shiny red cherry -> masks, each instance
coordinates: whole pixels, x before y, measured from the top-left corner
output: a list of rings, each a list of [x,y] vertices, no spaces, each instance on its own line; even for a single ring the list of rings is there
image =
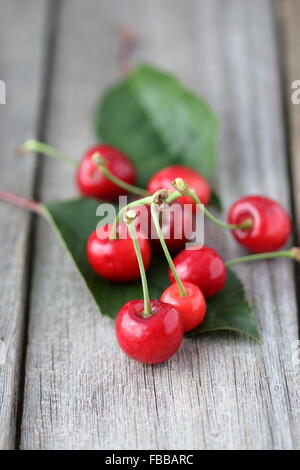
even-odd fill
[[[191,168],[181,165],[174,165],[165,168],[155,173],[149,181],[147,187],[150,194],[154,193],[158,190],[164,188],[174,190],[172,183],[175,179],[180,177],[188,184],[191,189],[194,189],[198,197],[203,204],[208,204],[211,198],[212,190],[207,180],[199,173]],[[191,197],[187,196],[183,196],[176,200],[179,201],[183,204],[195,204]]]
[[[141,300],[133,300],[125,304],[119,312],[116,321],[116,334],[119,345],[126,355],[133,359],[146,364],[157,364],[165,361],[175,354],[181,344],[183,336],[183,327],[181,317],[178,311],[172,306],[157,300],[150,300],[152,315],[146,318],[143,317],[144,302]]]
[[[98,151],[105,160],[108,169],[113,175],[127,183],[134,185],[136,181],[136,172],[133,164],[125,154],[116,148],[106,145],[101,144],[93,147],[88,150],[83,157],[78,168],[76,176],[77,184],[81,193],[87,196],[109,201],[112,200],[116,200],[119,195],[127,194],[127,192],[108,179],[107,177],[103,175],[92,159],[92,156]]]
[[[160,224],[162,233],[169,251],[174,252],[183,249],[188,240],[193,236],[193,212],[176,200],[175,202],[170,204],[168,209],[160,213]],[[151,223],[151,241],[156,249],[161,248],[160,243],[153,221]]]
[[[176,269],[181,280],[191,282],[200,288],[205,298],[212,297],[224,288],[226,281],[226,270],[223,259],[219,255],[214,249],[207,246],[203,246],[196,249],[189,249],[181,251],[173,260]],[[169,277],[171,282],[176,282],[170,269],[169,271]]]
[[[194,217],[192,211],[184,207],[184,205],[176,200],[174,203],[169,204],[169,208],[160,213],[160,225],[167,246],[170,252],[174,252],[178,251],[184,247],[188,240],[193,237],[193,221]],[[154,224],[151,217],[150,205],[138,205],[133,207],[133,209],[137,214],[137,222],[136,229],[148,234],[154,249],[157,251],[161,249],[160,241],[157,234]]]
[[[174,306],[181,315],[184,331],[185,332],[192,330],[202,323],[204,319],[206,311],[206,301],[200,289],[196,285],[189,282],[183,282],[184,289],[188,295],[184,297],[180,295],[179,289],[176,283],[171,284],[163,293],[160,299],[161,301]]]
[[[119,238],[112,240],[109,237],[112,225],[108,225],[101,227],[100,233],[96,231],[92,232],[88,240],[86,248],[86,252],[89,263],[95,272],[104,278],[112,281],[125,282],[137,280],[141,277],[132,239],[125,224],[120,224],[118,228],[118,234]],[[141,232],[138,236],[138,240],[145,268],[146,270],[150,264],[151,254],[151,248],[148,238],[142,238]]]
[[[244,197],[235,202],[231,207],[229,211],[228,218],[229,223],[234,224],[239,224],[246,220],[251,221],[252,227],[248,230],[237,230],[231,231],[238,242],[249,250],[255,253],[274,251],[278,249],[285,244],[289,237],[291,232],[291,221],[289,216],[283,207],[277,202],[267,197],[254,195]]]

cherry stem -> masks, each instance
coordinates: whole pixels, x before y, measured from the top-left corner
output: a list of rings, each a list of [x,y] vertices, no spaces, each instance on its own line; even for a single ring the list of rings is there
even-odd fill
[[[42,205],[37,202],[33,200],[26,199],[15,194],[4,191],[0,191],[0,200],[10,203],[19,207],[23,208],[40,215],[44,215]]]
[[[160,190],[159,190],[152,195],[149,195],[146,197],[133,201],[122,208],[117,215],[113,223],[111,232],[109,238],[112,240],[117,239],[117,227],[120,221],[123,214],[130,209],[136,207],[134,206],[143,205],[150,205],[155,201],[159,199],[159,194],[163,198],[162,201],[164,201],[168,202],[168,199],[166,199],[167,193],[168,195],[168,190],[164,189]],[[176,195],[175,199],[180,196],[179,192],[178,195]],[[175,192],[171,194],[177,193]]]
[[[191,197],[203,211],[206,217],[210,220],[215,224],[223,228],[230,230],[250,230],[252,226],[252,221],[249,219],[244,220],[242,223],[238,224],[229,224],[221,221],[212,214],[209,211],[200,201],[194,189],[188,189],[185,194]]]
[[[101,173],[105,175],[108,179],[118,186],[131,193],[136,194],[141,196],[145,196],[148,195],[148,191],[130,184],[120,179],[111,173],[107,166],[106,167],[106,162],[99,152],[96,152],[92,157],[92,158],[94,162],[97,166]]]
[[[166,203],[169,204],[176,200],[184,195],[190,196],[196,203],[204,213],[212,222],[221,227],[227,229],[231,230],[235,230],[242,229],[247,230],[251,229],[252,225],[252,221],[249,219],[244,220],[241,224],[228,224],[219,220],[209,212],[206,208],[200,201],[194,189],[189,189],[187,184],[183,182],[182,178],[178,178],[173,184],[175,189],[165,200]],[[116,238],[116,231],[121,215],[128,209],[135,206],[135,205],[144,204],[148,205],[152,204],[154,197],[150,195],[144,198],[133,202],[124,207],[119,213],[116,218],[114,222],[114,226],[110,236],[111,240]],[[131,188],[135,188],[141,193],[143,192],[147,194],[145,190],[131,186]],[[181,190],[176,189],[177,187]]]
[[[155,204],[151,204],[151,214],[157,233],[159,237],[162,248],[171,270],[174,276],[176,283],[178,287],[179,291],[181,297],[187,297],[188,295],[178,274],[166,244],[162,233],[157,214],[157,205]]]
[[[123,214],[130,209],[135,207],[135,206],[143,204],[146,205],[150,205],[152,202],[153,198],[152,196],[148,196],[148,197],[143,198],[133,201],[130,203],[126,205],[119,211],[114,220],[109,238],[112,240],[117,239],[117,228],[121,219]]]
[[[126,223],[133,242],[134,248],[138,262],[141,277],[143,293],[144,305],[144,309],[142,314],[144,319],[152,315],[149,293],[145,269],[141,252],[134,223],[135,218],[136,214],[133,210],[129,210],[125,215],[126,219]]]
[[[210,213],[206,207],[202,204],[193,188],[189,188],[189,186],[181,177],[177,177],[172,183],[173,187],[176,189],[175,194],[173,194],[171,198],[169,198],[167,202],[170,202],[180,196],[190,196],[199,207],[204,212],[205,216],[209,219],[215,224],[223,228],[231,230],[235,230],[242,229],[247,230],[251,229],[252,225],[252,220],[248,219],[239,224],[229,224],[221,221]]]
[[[225,261],[225,266],[230,266],[243,263],[252,261],[261,260],[281,258],[288,258],[293,259],[299,262],[300,262],[300,248],[296,247],[294,247],[289,250],[278,251],[274,252],[269,252],[250,255],[233,259],[226,262]]]
[[[21,155],[32,152],[44,155],[50,156],[63,161],[69,165],[76,167],[78,166],[78,162],[71,157],[66,155],[60,151],[53,147],[45,143],[35,140],[30,139],[23,144],[17,148],[17,153]]]
[[[204,212],[205,216],[215,224],[223,228],[231,230],[236,230],[240,229],[247,230],[251,229],[252,225],[252,220],[248,219],[239,224],[229,224],[221,221],[212,214],[209,211],[201,202],[198,197],[194,189],[190,189],[187,183],[184,182],[182,178],[176,178],[172,185],[177,190],[169,196],[166,201],[168,203],[172,202],[179,197],[184,196],[190,196],[199,207]]]
[[[210,212],[200,201],[194,189],[189,189],[188,184],[183,181],[182,178],[177,178],[173,183],[173,185],[176,190],[166,201],[168,203],[172,202],[176,199],[184,195],[190,196],[201,209],[207,218],[220,227],[230,230],[250,230],[253,224],[252,219],[247,219],[239,224],[229,224],[221,221],[212,214]],[[34,140],[28,140],[16,150],[20,154],[24,154],[31,151],[42,154],[51,156],[64,161],[70,165],[77,167],[78,165],[77,161],[45,143]],[[131,193],[141,196],[146,196],[149,194],[147,190],[129,184],[118,178],[110,172],[106,165],[105,160],[98,151],[93,155],[93,159],[99,170],[111,181],[118,186]],[[112,239],[117,236],[113,233]]]

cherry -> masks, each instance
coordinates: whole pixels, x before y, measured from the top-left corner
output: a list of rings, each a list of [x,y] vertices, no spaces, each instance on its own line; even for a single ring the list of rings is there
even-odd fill
[[[134,205],[132,209],[136,213],[137,219],[135,225],[136,230],[139,232],[140,231],[146,234],[150,240],[151,236],[150,228],[151,226],[151,219],[150,206],[145,204],[138,204],[139,200],[140,199],[134,199],[133,203],[134,202],[136,201],[137,205]]]
[[[47,155],[60,160],[76,168],[77,168],[76,177],[77,184],[81,193],[89,197],[98,198],[104,200],[116,200],[119,195],[126,194],[132,192],[142,196],[148,194],[146,191],[133,185],[136,179],[136,172],[134,166],[130,160],[123,152],[109,145],[99,144],[89,149],[84,155],[80,163],[73,158],[67,155],[55,148],[45,143],[31,139],[18,147],[17,152],[23,154],[30,152],[34,152],[38,154]]]
[[[169,209],[162,213],[160,225],[162,233],[168,248],[171,252],[176,252],[183,248],[192,235],[193,225],[193,215],[191,211],[185,210],[184,205],[177,200],[169,205]],[[151,233],[152,235],[151,240],[155,248],[161,249],[160,242],[152,220],[151,229]]]
[[[176,252],[183,248],[192,235],[193,225],[193,215],[191,211],[185,210],[183,204],[176,200],[176,201],[169,204],[169,209],[163,212],[160,218],[160,226],[168,249],[172,252]],[[148,233],[148,237],[156,251],[160,251],[161,247],[159,238],[151,217],[150,206],[148,205],[137,205],[133,208],[137,215],[140,221],[136,226],[137,229]]]
[[[237,241],[249,250],[255,253],[274,251],[278,249],[285,244],[289,237],[291,232],[291,221],[289,216],[283,207],[277,202],[267,197],[263,196],[252,195],[241,198],[232,205],[229,211],[228,220],[231,224],[238,224],[246,220],[253,224],[249,230],[245,230],[239,229],[232,232]]]
[[[164,188],[174,190],[172,183],[176,178],[182,178],[187,183],[189,187],[194,189],[202,204],[208,204],[211,198],[212,190],[207,180],[199,173],[193,169],[182,165],[174,165],[165,168],[157,172],[148,182],[148,190],[151,195],[158,190]],[[190,196],[181,196],[178,200],[183,204],[192,204],[194,208],[196,204]]]
[[[125,304],[119,312],[116,321],[116,334],[119,345],[126,355],[140,362],[148,364],[157,364],[165,361],[175,354],[181,344],[183,337],[183,327],[180,313],[172,306],[157,300],[150,300],[151,315],[143,318],[144,304],[143,300],[133,300]]]
[[[213,296],[224,288],[226,280],[226,270],[224,262],[217,252],[214,249],[207,246],[203,246],[196,249],[192,249],[184,250],[177,255],[173,260],[177,273],[182,281],[187,281],[194,284],[200,288],[205,298],[208,298]],[[175,278],[171,270],[169,270],[169,277],[171,282],[174,282]]]
[[[159,219],[160,207],[153,203],[151,206],[151,211],[152,219],[158,234],[162,248],[168,262],[170,269],[175,280],[175,283],[165,290],[161,296],[161,300],[169,303],[175,306],[182,316],[182,319],[185,331],[188,331],[196,326],[203,320],[206,309],[206,304],[202,293],[197,286],[189,282],[185,283],[181,280],[175,267],[162,233],[159,223]]]
[[[112,225],[108,225],[101,227],[101,237],[99,238],[96,231],[92,232],[88,240],[86,250],[87,256],[89,263],[95,272],[101,276],[112,281],[126,282],[136,280],[140,278],[140,271],[133,244],[125,224],[122,223],[118,225],[117,233],[120,237],[116,239],[109,239]],[[151,256],[151,248],[148,238],[142,238],[142,232],[138,236],[138,240],[145,269],[149,267]]]
[[[140,272],[143,291],[143,300],[134,300],[127,303],[122,307],[118,314],[116,324],[116,334],[120,346],[128,356],[143,363],[154,364],[162,362],[168,359],[176,352],[180,345],[183,337],[183,327],[180,313],[172,306],[156,300],[150,300],[148,286],[142,256],[135,225],[136,213],[134,210],[128,210],[124,216],[129,233],[130,233]]]
[[[129,192],[117,185],[101,172],[93,159],[93,155],[99,153],[104,160],[107,168],[111,174],[126,183],[131,185],[135,184],[136,174],[134,166],[126,155],[116,148],[106,145],[101,144],[93,147],[88,150],[83,157],[79,165],[76,175],[77,184],[81,193],[89,197],[92,197],[104,200],[116,200],[119,195],[127,194]]]
[[[162,294],[160,300],[175,307],[181,315],[184,331],[185,332],[192,330],[198,326],[204,319],[206,311],[206,304],[205,299],[200,289],[196,285],[189,282],[184,282],[182,283],[187,294],[186,296],[181,296],[178,287],[176,283],[171,284]]]

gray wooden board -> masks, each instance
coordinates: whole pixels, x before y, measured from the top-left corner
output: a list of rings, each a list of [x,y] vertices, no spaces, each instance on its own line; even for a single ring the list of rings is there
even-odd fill
[[[0,184],[1,190],[11,191],[29,198],[32,193],[35,162],[23,160],[15,156],[15,148],[30,135],[34,136],[36,132],[41,94],[42,64],[45,44],[46,2],[0,0],[0,77],[6,84],[6,104],[0,104]],[[27,283],[27,252],[30,215],[24,211],[0,202],[0,245],[1,249],[0,262],[1,279],[0,290],[0,420],[0,449],[12,449],[15,445],[16,421],[19,377],[23,336],[25,290]]]
[[[297,366],[293,362],[292,348],[297,340],[297,315],[292,264],[286,260],[255,264],[235,268],[245,283],[263,333],[264,343],[260,346],[249,339],[229,334],[220,334],[185,341],[179,353],[167,363],[154,367],[144,366],[125,358],[116,344],[112,320],[100,316],[72,264],[46,223],[41,219],[38,226],[29,327],[21,448],[26,449],[233,449],[282,449],[299,448],[299,379]],[[120,24],[132,26],[140,36],[140,43],[134,59],[151,62],[175,73],[189,86],[207,98],[220,117],[219,163],[216,175],[216,184],[226,207],[241,194],[259,192],[278,198],[289,209],[289,195],[283,129],[278,62],[272,2],[265,0],[188,1],[160,0],[88,1],[64,1],[60,19],[47,138],[48,142],[79,157],[93,140],[91,116],[96,99],[110,82],[119,78],[116,63],[117,31]],[[75,194],[71,170],[53,161],[45,161],[40,186],[42,200],[57,199]],[[207,225],[206,243],[217,247],[227,259],[243,252],[227,234]]]
[[[291,170],[292,170],[295,207],[295,213],[298,225],[298,235],[300,232],[300,136],[299,132],[300,120],[300,104],[295,104],[292,100],[292,96],[296,90],[292,86],[296,80],[300,80],[300,38],[298,32],[299,28],[300,8],[300,2],[296,0],[286,0],[277,3],[280,22],[279,20],[282,43],[283,63],[285,67],[284,79],[285,77],[284,88],[286,95],[286,99],[288,119],[288,126],[291,157]],[[299,100],[299,92],[297,96]]]

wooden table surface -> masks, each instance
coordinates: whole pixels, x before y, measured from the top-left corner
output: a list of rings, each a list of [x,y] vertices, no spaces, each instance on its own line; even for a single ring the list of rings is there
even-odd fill
[[[244,281],[263,334],[263,345],[234,334],[218,334],[185,341],[179,353],[167,363],[154,367],[132,362],[121,353],[115,341],[113,321],[101,316],[68,256],[45,221],[15,207],[0,202],[0,271],[0,449],[300,449],[299,388],[299,358],[297,292],[300,273],[289,260],[277,260],[236,267],[236,272]],[[110,0],[53,0],[0,0],[0,79],[7,83],[7,104],[0,106],[0,189],[45,201],[76,195],[71,169],[48,159],[15,156],[15,147],[30,137],[39,138],[79,158],[94,139],[91,116],[97,99],[107,86],[120,78],[116,60],[119,26],[130,26],[136,31],[140,40],[132,60],[149,62],[177,74],[186,85],[204,97],[216,111],[221,123],[215,184],[227,208],[241,194],[262,193],[280,200],[293,215],[296,225],[294,244],[300,229],[300,106],[291,104],[292,82],[300,78],[299,0]],[[244,252],[227,235],[207,224],[206,242],[215,247],[228,259]]]

